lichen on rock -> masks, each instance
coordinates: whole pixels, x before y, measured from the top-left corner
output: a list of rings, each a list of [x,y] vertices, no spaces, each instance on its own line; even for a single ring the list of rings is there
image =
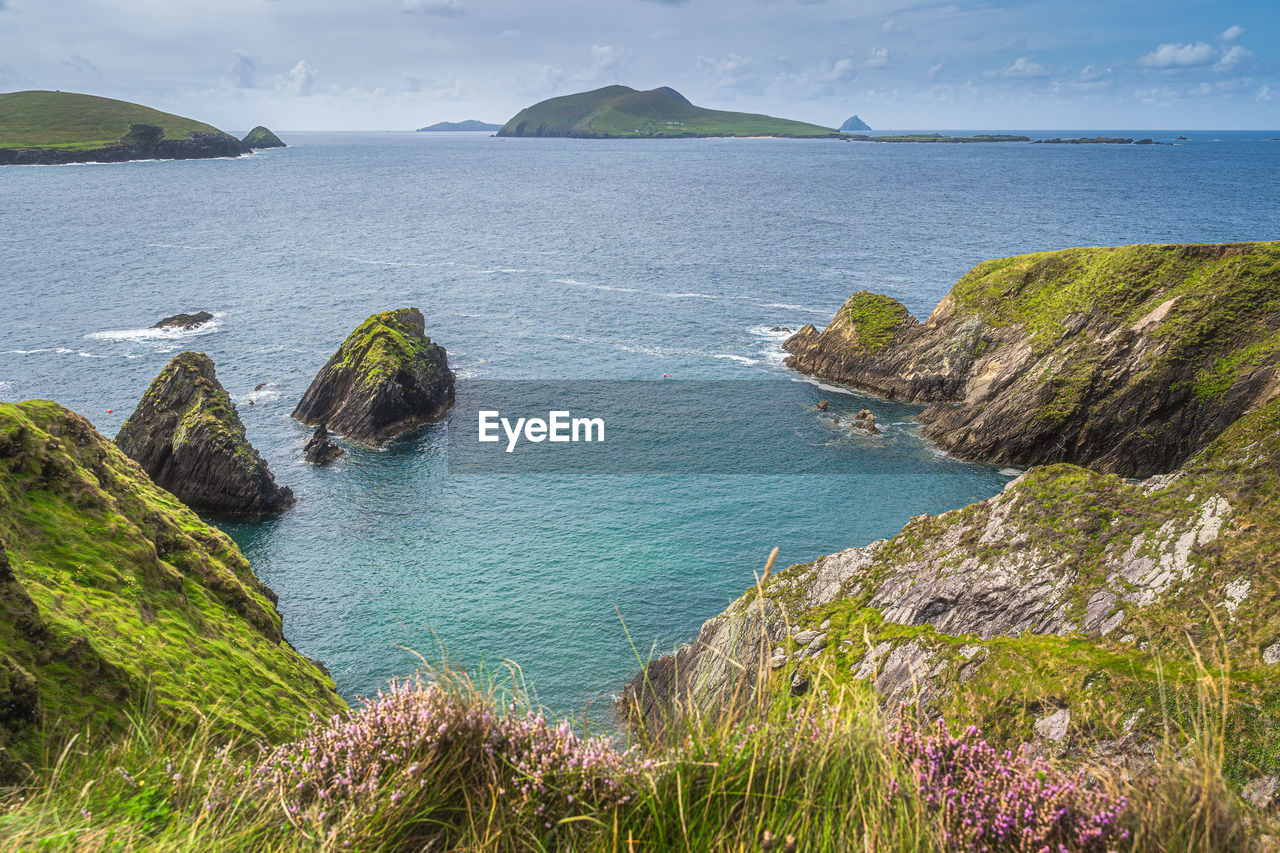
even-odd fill
[[[280,512],[295,502],[291,489],[278,486],[266,463],[249,442],[233,402],[218,381],[213,362],[204,353],[184,352],[173,358],[150,385],[133,414],[125,422],[114,440],[124,453],[142,466],[152,480],[193,508],[217,514],[261,516]]]
[[[293,412],[293,418],[313,427],[322,424],[345,439],[374,449],[399,435],[443,418],[454,401],[454,374],[449,368],[445,349],[425,335],[425,318],[417,308],[406,308],[374,314],[352,332],[312,382]]]

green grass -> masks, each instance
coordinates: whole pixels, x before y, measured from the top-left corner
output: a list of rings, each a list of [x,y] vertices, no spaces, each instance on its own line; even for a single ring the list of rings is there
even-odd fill
[[[17,579],[0,598],[0,605],[17,607],[27,595],[38,611],[35,618],[0,619],[0,655],[36,677],[41,717],[28,726],[0,726],[0,734],[18,761],[30,761],[44,727],[48,733],[77,730],[86,723],[106,735],[122,728],[127,710],[152,701],[159,715],[176,720],[209,719],[215,726],[267,737],[295,733],[312,712],[325,713],[343,706],[330,680],[282,640],[280,618],[268,595],[233,542],[151,481],[145,473],[83,419],[51,402],[0,404],[0,536]]]
[[[162,127],[165,139],[184,139],[194,132],[223,133],[211,125],[128,102],[75,93],[43,91],[25,91],[0,94],[0,148],[53,148],[77,150],[95,149],[119,143],[134,123]]]
[[[835,137],[839,133],[830,128],[757,114],[711,110],[694,106],[660,90],[637,91],[624,86],[610,86],[602,89],[550,99],[525,109],[509,121],[498,134],[505,136],[575,136],[595,138],[629,138],[725,136]]]
[[[880,349],[891,340],[895,331],[902,325],[911,321],[909,313],[901,303],[891,297],[866,291],[860,291],[850,296],[836,314],[836,322],[853,330],[856,339],[850,343],[850,347],[870,352]]]

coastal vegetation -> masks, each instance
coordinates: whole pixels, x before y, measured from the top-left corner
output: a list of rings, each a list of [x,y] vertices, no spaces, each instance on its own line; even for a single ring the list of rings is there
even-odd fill
[[[840,133],[830,128],[758,114],[721,111],[694,106],[680,93],[666,86],[644,92],[616,85],[592,91],[553,98],[524,109],[505,124],[497,136],[526,136],[592,138],[657,138],[774,136],[779,137],[838,137]]]
[[[458,122],[443,121],[418,129],[418,132],[464,132],[487,131],[496,131],[501,129],[502,125],[488,123],[476,120],[465,120]]]

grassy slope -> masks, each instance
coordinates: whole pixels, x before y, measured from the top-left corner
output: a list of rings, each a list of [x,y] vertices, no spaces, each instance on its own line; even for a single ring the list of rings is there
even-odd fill
[[[187,118],[166,113],[137,104],[84,94],[43,91],[27,91],[0,94],[0,148],[55,148],[79,150],[95,149],[118,143],[129,132],[131,124],[146,124],[162,127],[166,139],[182,139],[194,132],[223,133],[210,125]]]
[[[52,633],[51,651],[79,644],[105,665],[94,671],[48,655],[12,624],[0,624],[0,649],[35,674],[49,733],[69,733],[87,721],[110,732],[124,724],[124,712],[143,703],[151,689],[161,716],[188,720],[202,714],[221,726],[272,739],[297,731],[312,712],[324,714],[342,706],[329,679],[280,639],[280,616],[234,543],[148,479],[141,469],[81,418],[53,403],[35,401],[0,405],[0,533],[17,576]]]
[[[1280,638],[1280,401],[1275,401],[1243,417],[1186,466],[1173,484],[1151,494],[1121,478],[1070,465],[1052,465],[1031,472],[1013,487],[1018,507],[1002,522],[1024,550],[1038,550],[1041,562],[1072,567],[1070,615],[1081,618],[1089,595],[1111,572],[1115,554],[1124,553],[1139,535],[1151,543],[1169,520],[1176,532],[1188,527],[1209,495],[1225,496],[1234,509],[1231,532],[1210,546],[1192,548],[1193,578],[1176,584],[1149,607],[1124,606],[1129,615],[1122,628],[1101,639],[1080,634],[999,637],[985,642],[975,635],[949,636],[930,627],[892,624],[867,603],[878,583],[900,565],[926,560],[943,573],[972,571],[971,562],[992,563],[1010,551],[1008,539],[981,543],[992,510],[986,501],[936,517],[913,520],[876,555],[874,563],[833,602],[803,613],[797,624],[816,627],[829,618],[828,649],[810,663],[819,686],[855,684],[851,673],[873,645],[916,641],[931,652],[941,671],[933,677],[933,707],[954,722],[974,722],[999,741],[1016,742],[1033,737],[1033,722],[1055,707],[1070,707],[1074,736],[1094,741],[1162,740],[1168,727],[1201,740],[1211,736],[1223,746],[1225,771],[1237,781],[1280,770],[1280,747],[1273,735],[1280,718],[1280,683],[1261,657],[1261,650]],[[1228,708],[1216,733],[1203,731],[1201,700],[1207,681],[1214,700]],[[1252,582],[1247,596],[1233,614],[1221,606],[1227,584],[1243,577]],[[812,567],[804,564],[781,573],[784,584],[766,588],[766,596],[788,595],[785,579]],[[975,672],[963,673],[967,663],[982,660]],[[1129,732],[1124,728],[1136,712],[1141,714]],[[754,591],[739,602],[750,606]]]
[[[815,125],[756,114],[710,110],[694,106],[658,91],[636,91],[624,86],[611,86],[598,90],[550,99],[523,110],[503,127],[502,135],[515,135],[515,130],[520,124],[544,129],[540,135],[572,136],[577,135],[616,138],[666,136],[798,136],[822,137],[835,135],[837,131]]]

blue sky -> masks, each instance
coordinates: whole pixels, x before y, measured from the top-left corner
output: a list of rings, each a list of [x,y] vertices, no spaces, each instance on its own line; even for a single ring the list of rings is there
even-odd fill
[[[0,0],[0,91],[35,88],[81,91],[134,100],[238,130],[261,122],[280,129],[406,129],[441,120],[478,119],[500,122],[536,100],[614,83],[643,88],[672,85],[701,106],[757,111],[834,126],[856,112],[877,129],[1280,129],[1280,4],[1274,0],[1058,2],[915,2],[888,0],[362,0]]]

